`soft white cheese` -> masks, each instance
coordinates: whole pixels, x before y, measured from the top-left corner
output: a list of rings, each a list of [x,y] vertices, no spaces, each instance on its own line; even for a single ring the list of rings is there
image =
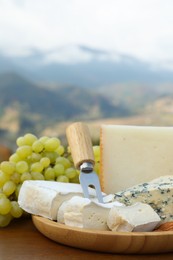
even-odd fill
[[[101,168],[100,177],[102,189],[106,194],[114,193],[143,182],[147,182],[164,175],[173,175],[173,147],[172,143],[173,137],[173,127],[163,127],[141,126],[110,125],[102,125],[101,128],[100,144],[101,148]]]
[[[64,201],[69,199],[76,195],[81,196],[83,196],[83,192],[80,184],[64,183],[57,182],[53,181],[46,181],[28,180],[23,183],[20,190],[18,200],[19,206],[27,212],[33,214],[42,216],[49,219],[56,220],[57,218],[57,211],[60,206]],[[96,193],[94,189],[89,188],[89,192],[92,197],[96,197]]]
[[[152,209],[152,207],[146,204],[140,202],[130,206],[126,206],[118,207],[116,206],[112,207],[110,211],[108,216],[107,223],[108,227],[113,231],[124,232],[131,232],[129,231],[138,232],[145,232],[152,231],[160,222],[160,218],[156,212]]]
[[[60,207],[58,211],[57,217],[57,221],[61,223],[64,223],[69,226],[78,227],[86,229],[105,230],[109,230],[108,226],[107,225],[107,220],[108,214],[110,210],[114,205],[119,206],[120,206],[124,205],[118,202],[106,203],[105,204],[96,202],[95,200],[93,201],[89,199],[80,197],[79,196],[75,196],[69,200],[64,202]]]

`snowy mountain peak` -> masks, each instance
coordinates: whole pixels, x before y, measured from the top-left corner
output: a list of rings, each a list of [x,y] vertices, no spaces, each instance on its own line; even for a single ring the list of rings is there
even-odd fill
[[[120,55],[119,55],[114,52],[110,52],[103,50],[92,48],[82,45],[68,45],[58,48],[44,54],[43,62],[47,64],[54,63],[59,63],[72,64],[89,62],[92,60],[102,61],[111,60],[118,62],[120,59]]]

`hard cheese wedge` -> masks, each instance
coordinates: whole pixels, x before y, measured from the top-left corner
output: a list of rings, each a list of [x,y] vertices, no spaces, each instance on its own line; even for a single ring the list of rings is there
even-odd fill
[[[110,210],[107,221],[108,226],[112,231],[123,232],[131,232],[129,231],[138,232],[146,232],[151,231],[158,226],[160,222],[160,218],[158,215],[152,208],[152,207],[146,204],[140,202],[130,206],[125,206],[119,207],[115,206]]]
[[[69,226],[78,227],[86,229],[103,230],[109,230],[108,226],[107,225],[107,219],[110,209],[114,206],[122,206],[122,204],[118,202],[104,203],[106,204],[99,203],[86,198],[84,198],[77,196],[75,196],[69,200],[64,202],[60,207],[58,211],[57,220],[60,223],[64,223]]]
[[[173,221],[173,177],[172,175],[170,176],[163,176],[153,180],[151,182],[147,182],[136,185],[130,188],[124,190],[120,192],[115,193],[115,198],[113,199],[117,200],[126,205],[131,205],[137,202],[140,202],[148,204],[154,209],[156,213],[160,216],[162,223],[165,222]]]
[[[173,127],[153,127],[131,126],[109,125],[101,125],[101,141],[100,145],[101,149],[101,169],[100,178],[102,190],[108,194],[117,192],[140,183],[149,181],[160,176],[173,174]]]
[[[18,200],[19,206],[27,212],[33,214],[42,216],[50,219],[55,220],[57,219],[57,211],[60,206],[64,201],[69,199],[76,195],[81,196],[83,196],[83,192],[80,184],[64,183],[57,182],[53,181],[42,181],[30,180],[24,182],[20,190]],[[89,191],[90,195],[94,197],[96,196],[95,190],[90,188]]]

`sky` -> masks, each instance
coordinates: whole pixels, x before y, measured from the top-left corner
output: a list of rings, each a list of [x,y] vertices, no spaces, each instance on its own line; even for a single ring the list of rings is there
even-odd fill
[[[45,52],[66,46],[84,45],[93,48],[129,55],[147,62],[164,65],[167,68],[173,68],[173,0],[0,0],[0,52],[6,55],[13,56],[28,56],[34,48]]]

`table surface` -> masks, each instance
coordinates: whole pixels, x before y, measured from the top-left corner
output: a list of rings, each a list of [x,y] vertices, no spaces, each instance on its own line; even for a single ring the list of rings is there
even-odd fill
[[[13,221],[8,227],[4,228],[0,228],[0,260],[15,260],[13,259],[22,260],[41,260],[71,259],[83,259],[81,260],[90,259],[100,259],[133,260],[141,260],[146,259],[148,260],[173,259],[173,253],[164,254],[146,255],[130,255],[108,254],[83,250],[78,249],[59,244],[47,238],[40,233],[34,226],[32,222],[31,218],[25,218]]]

